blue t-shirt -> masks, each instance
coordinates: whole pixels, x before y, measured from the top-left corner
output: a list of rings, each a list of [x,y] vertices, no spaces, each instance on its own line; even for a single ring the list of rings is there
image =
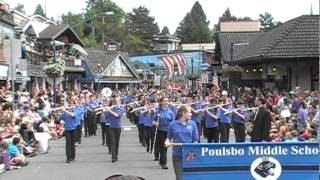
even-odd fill
[[[167,132],[168,131],[170,122],[175,120],[175,115],[173,111],[169,108],[164,109],[162,108],[158,109],[157,109],[154,114],[152,119],[157,122],[158,120],[158,114],[160,115],[158,124],[159,122],[158,130],[165,132]]]
[[[225,123],[229,123],[230,124],[231,123],[231,119],[230,114],[225,115],[224,113],[226,113],[222,110],[220,110],[220,116],[219,114],[220,122]],[[232,110],[232,106],[230,105],[228,105],[228,107],[224,109],[228,109],[226,110],[231,111]]]
[[[112,111],[118,115],[118,117],[113,116],[110,112],[108,112],[108,116],[110,124],[109,127],[112,128],[121,128],[121,121],[120,121],[122,116],[124,112],[125,111],[123,106],[117,106],[119,107],[115,107],[110,110]]]
[[[193,112],[192,113],[191,120],[198,123],[200,122],[200,120],[198,116],[199,115]],[[202,107],[202,103],[200,102],[197,103],[190,106],[195,110],[201,109]]]
[[[8,148],[8,153],[10,157],[10,159],[14,158],[17,154],[21,154],[20,153],[19,149],[16,145],[10,144]]]
[[[233,113],[232,116],[232,121],[240,124],[245,124],[246,120],[245,122],[245,119],[243,119],[237,114]],[[246,111],[240,110],[236,111],[244,116],[246,116]]]
[[[71,115],[66,112],[62,112],[62,113],[59,118],[59,119],[64,121],[64,129],[67,130],[72,130],[76,129],[77,125],[76,122],[76,118],[71,116]],[[76,114],[75,110],[72,110],[72,112]]]
[[[170,123],[168,133],[168,139],[173,140],[173,143],[191,143],[196,142],[200,139],[199,138],[197,127],[195,122],[190,120],[186,121],[186,124],[184,124],[179,120],[175,120]],[[174,146],[173,149],[172,154],[175,156],[181,157],[182,155],[182,151],[181,146]]]
[[[149,112],[145,114],[145,121],[144,126],[147,127],[152,127],[152,118],[154,114],[153,110],[152,112]]]
[[[204,114],[205,127],[207,128],[211,128],[218,127],[218,123],[219,119],[215,119],[210,116],[206,111]],[[220,111],[219,109],[215,109],[215,110],[210,109],[209,112],[215,115],[219,118]]]

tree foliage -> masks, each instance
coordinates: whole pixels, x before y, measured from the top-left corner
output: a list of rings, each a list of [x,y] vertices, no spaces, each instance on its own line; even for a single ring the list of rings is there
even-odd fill
[[[164,26],[163,29],[162,29],[160,34],[164,35],[169,34],[170,34],[169,29],[167,26]]]
[[[18,5],[14,7],[14,9],[23,14],[25,14],[25,9],[24,4],[18,3]]]
[[[202,8],[201,4],[197,1],[193,6],[190,12],[188,12],[184,18],[180,23],[176,30],[175,35],[180,38],[182,43],[205,43],[212,42],[212,34],[208,26],[209,25],[209,21],[207,21],[207,18]]]
[[[45,17],[45,13],[41,5],[42,4],[38,4],[36,7],[35,12],[34,10],[34,15],[40,15],[44,17]]]
[[[274,21],[274,19],[270,13],[266,12],[264,14],[260,14],[259,17],[261,18],[259,18],[261,25],[261,29],[265,30],[269,30],[275,27],[276,27],[282,23],[278,21]]]
[[[134,10],[133,11],[127,14],[125,20],[125,24],[126,28],[129,33],[137,38],[139,38],[143,43],[144,48],[151,53],[153,50],[153,45],[152,47],[153,41],[153,37],[155,34],[159,34],[160,30],[158,25],[155,21],[154,17],[150,16],[150,11],[146,8],[141,6],[137,8],[132,9]]]

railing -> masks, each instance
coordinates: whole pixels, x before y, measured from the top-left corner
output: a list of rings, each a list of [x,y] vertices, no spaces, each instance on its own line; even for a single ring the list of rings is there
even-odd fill
[[[1,19],[11,23],[14,23],[13,15],[5,11],[0,11],[0,17]]]
[[[40,65],[41,61],[42,62],[46,63],[51,57],[51,56],[41,54],[43,53],[36,52],[26,51],[26,55],[27,63],[30,65]],[[80,59],[75,59],[71,58],[73,59],[66,59],[65,62],[65,66],[68,67],[77,67],[82,66],[82,60]],[[77,63],[75,62],[78,61]]]

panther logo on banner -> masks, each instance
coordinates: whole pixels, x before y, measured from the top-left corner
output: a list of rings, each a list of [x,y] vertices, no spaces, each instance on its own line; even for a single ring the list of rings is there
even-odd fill
[[[280,164],[279,161],[271,157],[260,157],[258,158],[252,162],[250,170],[253,177],[257,180],[276,180],[280,177],[282,169]]]
[[[191,150],[192,151],[190,151],[187,153],[185,158],[187,159],[185,160],[190,162],[193,161],[196,157],[196,156],[195,152]]]

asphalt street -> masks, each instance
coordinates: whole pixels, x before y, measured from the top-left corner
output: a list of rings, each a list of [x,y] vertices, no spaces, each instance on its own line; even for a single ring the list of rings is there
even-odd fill
[[[101,132],[99,128],[97,136],[83,138],[82,143],[76,149],[76,160],[69,164],[66,163],[65,150],[65,143],[64,139],[53,141],[51,141],[51,151],[47,154],[42,154],[29,159],[30,161],[28,166],[17,170],[13,170],[6,173],[0,177],[1,180],[101,180],[112,175],[118,174],[139,176],[149,180],[171,180],[175,179],[174,173],[171,160],[171,150],[168,151],[168,170],[162,170],[158,164],[158,162],[153,161],[153,155],[146,152],[145,148],[138,143],[138,136],[137,128],[133,127],[127,119],[123,118],[123,124],[127,128],[122,128],[119,153],[119,160],[115,163],[111,163],[111,156],[107,154],[107,148],[101,145]]]

